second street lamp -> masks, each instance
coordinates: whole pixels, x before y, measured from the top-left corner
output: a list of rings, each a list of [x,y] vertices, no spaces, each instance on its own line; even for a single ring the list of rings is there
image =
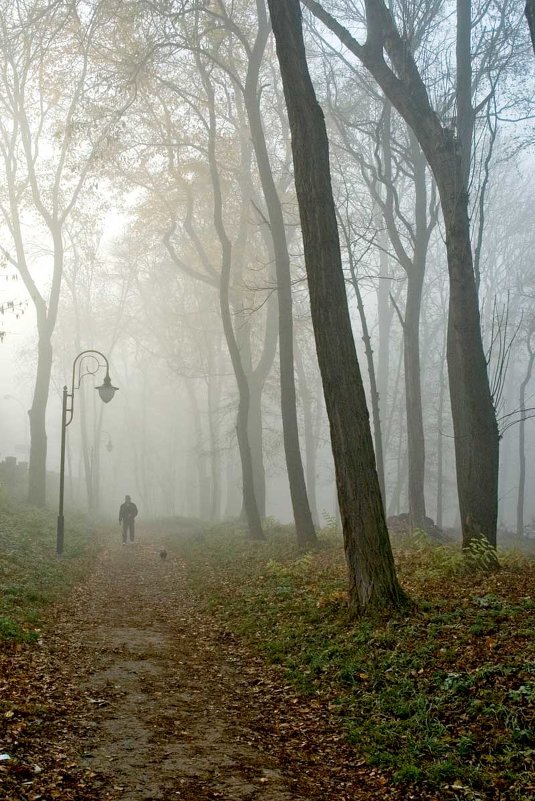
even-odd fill
[[[107,370],[102,384],[96,388],[102,401],[109,404],[118,388],[112,385],[109,373],[109,362],[105,355],[95,350],[86,350],[77,355],[73,362],[71,392],[66,385],[63,389],[62,408],[61,449],[60,456],[60,475],[59,508],[58,512],[56,550],[58,555],[63,554],[64,538],[64,516],[63,512],[64,500],[65,448],[66,442],[66,428],[72,422],[74,407],[74,391],[79,388],[82,378],[86,375],[95,375],[103,366]]]

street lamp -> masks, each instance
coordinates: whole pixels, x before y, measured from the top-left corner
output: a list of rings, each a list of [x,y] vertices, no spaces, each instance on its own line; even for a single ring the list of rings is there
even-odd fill
[[[58,557],[63,553],[64,535],[64,517],[63,513],[64,497],[65,452],[66,436],[66,428],[72,422],[74,406],[74,390],[79,389],[82,378],[86,375],[95,375],[101,367],[106,367],[106,373],[102,385],[96,387],[102,401],[108,404],[113,398],[115,393],[118,388],[112,385],[109,373],[109,361],[101,352],[94,350],[86,350],[77,355],[73,362],[71,390],[69,394],[67,386],[63,386],[61,444],[59,506],[57,525],[57,535],[56,548]]]

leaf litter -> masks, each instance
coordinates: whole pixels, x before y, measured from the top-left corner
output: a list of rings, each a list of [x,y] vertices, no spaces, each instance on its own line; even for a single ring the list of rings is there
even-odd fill
[[[391,797],[385,774],[367,767],[347,741],[326,703],[298,695],[279,667],[270,665],[200,609],[186,583],[184,563],[179,559],[159,560],[153,543],[138,543],[129,549],[109,548],[102,552],[91,575],[73,590],[67,601],[51,609],[38,642],[6,645],[0,655],[0,750],[11,758],[0,763],[0,798],[16,801],[83,801],[134,801],[164,799],[247,801],[296,801],[328,799],[343,801]]]

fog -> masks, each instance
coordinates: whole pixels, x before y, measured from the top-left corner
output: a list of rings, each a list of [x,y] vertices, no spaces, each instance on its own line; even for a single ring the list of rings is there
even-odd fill
[[[297,509],[309,511],[316,528],[335,524],[344,490],[344,448],[337,447],[338,491],[331,442],[332,428],[343,424],[325,401],[337,393],[317,359],[318,315],[329,325],[343,316],[326,289],[316,317],[310,307],[311,265],[302,235],[303,201],[294,188],[297,130],[287,122],[288,87],[283,85],[265,3],[186,2],[1,2],[0,93],[0,335],[0,481],[15,497],[54,509],[58,506],[63,386],[68,386],[73,421],[66,427],[65,506],[90,512],[91,518],[114,517],[125,494],[133,496],[142,519],[179,516],[214,521],[250,518],[254,506],[265,529],[274,521],[293,524]],[[478,388],[468,391],[471,369],[452,361],[462,342],[473,337],[474,379],[481,364],[499,435],[499,480],[489,492],[497,501],[498,539],[532,534],[534,514],[535,445],[533,364],[535,349],[535,169],[532,120],[535,61],[528,27],[517,4],[504,0],[496,4],[475,3],[468,38],[471,72],[455,66],[456,28],[450,17],[452,3],[395,3],[395,20],[402,26],[428,93],[437,127],[453,143],[459,166],[457,200],[467,203],[469,276],[476,304],[464,300],[452,254],[453,229],[447,218],[447,165],[442,176],[414,116],[410,128],[395,101],[319,16],[303,10],[305,43],[313,85],[324,114],[330,150],[330,172],[351,325],[364,386],[386,518],[409,516],[403,526],[460,532],[476,514],[459,502],[456,468],[462,461],[464,480],[477,483],[478,463],[454,448],[476,430]],[[361,2],[325,3],[355,37],[365,40]],[[103,404],[94,388],[105,380],[107,359],[115,397]],[[350,418],[343,423],[347,444],[359,435]],[[447,346],[448,314],[459,339]]]

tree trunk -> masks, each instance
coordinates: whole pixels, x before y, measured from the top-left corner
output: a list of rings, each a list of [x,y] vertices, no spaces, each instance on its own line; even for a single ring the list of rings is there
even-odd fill
[[[238,517],[240,513],[240,503],[242,499],[240,495],[238,484],[239,484],[237,459],[234,446],[229,444],[226,454],[226,496],[224,514],[225,519],[233,519]]]
[[[366,314],[354,265],[349,238],[348,235],[346,239],[348,250],[352,284],[356,298],[358,311],[362,330],[370,387],[370,397],[372,412],[374,439],[374,446],[377,471],[383,504],[386,502],[383,448],[379,401],[373,355],[373,350],[367,322]]]
[[[38,358],[36,379],[31,409],[29,410],[30,432],[30,451],[28,483],[28,503],[38,507],[46,507],[46,468],[47,450],[46,413],[49,391],[52,362],[52,347],[50,339],[49,327],[47,323],[39,325]]]
[[[259,514],[262,519],[266,517],[266,479],[264,463],[262,401],[263,385],[259,383],[254,374],[250,373],[248,377],[249,391],[248,436],[250,446],[255,496]],[[245,513],[245,500],[243,512]]]
[[[248,430],[248,421],[250,402],[249,384],[243,366],[233,326],[229,297],[232,260],[232,245],[226,231],[223,219],[223,204],[216,152],[216,126],[214,88],[206,71],[197,56],[197,64],[208,100],[209,124],[208,158],[213,194],[213,207],[214,223],[221,249],[221,267],[219,293],[220,308],[224,333],[238,387],[239,399],[236,429],[242,467],[243,493],[244,505],[250,537],[259,540],[264,538],[255,492],[252,461]]]
[[[389,273],[388,256],[386,252],[386,244],[384,232],[380,230],[378,234],[380,269],[377,293],[378,345],[377,370],[377,386],[379,398],[380,417],[383,421],[387,420],[388,410],[388,393],[390,366],[391,326],[394,310],[390,301],[391,277]],[[388,440],[383,434],[383,450],[386,455],[388,451]]]
[[[535,352],[530,352],[528,364],[525,376],[521,383],[519,393],[519,411],[520,415],[519,424],[519,474],[517,504],[516,526],[517,534],[520,538],[524,533],[524,515],[525,493],[526,466],[525,443],[525,396],[527,386],[531,378],[535,356]]]
[[[435,173],[440,192],[445,226],[450,285],[447,349],[450,394],[455,441],[457,482],[464,548],[483,535],[494,548],[496,543],[499,452],[499,438],[495,412],[489,386],[487,367],[481,335],[478,299],[473,270],[468,211],[468,196],[457,188],[462,174],[458,158],[456,171],[452,171],[451,159],[447,159],[440,169],[435,165]]]
[[[442,530],[443,524],[443,445],[443,422],[444,408],[445,386],[444,366],[445,362],[446,338],[444,335],[443,342],[442,353],[440,363],[439,386],[439,393],[437,417],[437,491],[436,526]]]
[[[399,491],[397,489],[400,483],[401,452],[403,447],[406,421],[406,415],[402,414],[401,410],[404,404],[404,387],[401,386],[401,378],[403,362],[403,337],[398,344],[397,362],[393,386],[392,397],[392,401],[386,426],[386,430],[385,441],[392,444],[391,451],[395,450],[395,456],[391,457],[391,461],[396,460],[396,472],[395,476],[396,484],[397,500],[391,494],[387,506],[387,517],[399,513]],[[397,412],[397,422],[395,420]],[[397,440],[394,438],[397,434]],[[406,466],[402,469],[406,470]]]
[[[273,176],[266,143],[260,110],[258,88],[258,74],[269,31],[269,26],[263,0],[257,0],[259,30],[255,44],[250,56],[244,95],[247,112],[260,180],[268,214],[275,258],[279,316],[279,347],[281,410],[284,448],[297,540],[300,547],[315,543],[317,539],[307,494],[299,439],[294,368],[294,357],[292,295],[290,264],[282,207]]]
[[[247,433],[250,451],[254,489],[257,508],[261,519],[266,518],[266,482],[264,462],[262,396],[266,379],[271,369],[276,353],[277,333],[276,320],[271,299],[268,303],[265,334],[262,353],[258,363],[254,369],[251,342],[250,310],[251,299],[244,296],[244,287],[246,283],[243,276],[243,270],[246,251],[247,233],[250,223],[250,205],[255,194],[252,186],[251,171],[252,148],[249,138],[241,137],[241,166],[240,187],[243,198],[248,198],[248,202],[241,202],[237,235],[232,246],[232,269],[235,291],[231,290],[229,277],[229,294],[231,298],[233,314],[239,323],[234,334],[241,364],[247,380],[249,396],[247,419]],[[248,519],[243,496],[241,516],[244,521]],[[274,339],[271,330],[273,324],[275,332]]]
[[[317,508],[316,487],[316,469],[317,439],[314,432],[314,425],[312,409],[311,395],[299,347],[296,341],[295,346],[295,361],[298,380],[299,394],[302,403],[303,411],[305,447],[306,462],[305,463],[307,492],[314,526],[319,528],[320,522]]]
[[[209,370],[207,378],[207,405],[209,433],[210,455],[211,490],[210,511],[210,520],[217,520],[220,516],[221,494],[221,473],[219,437],[219,427],[215,399],[218,395],[217,391],[219,384],[214,388],[215,379],[213,373],[213,359],[210,344],[208,346],[208,360]]]
[[[290,124],[297,196],[299,205],[315,339],[329,420],[346,556],[349,572],[349,608],[353,615],[374,611],[395,609],[406,603],[407,599],[397,580],[377,475],[366,400],[356,353],[347,299],[330,176],[328,141],[323,114],[317,102],[308,70],[303,40],[299,0],[268,0]]]
[[[400,263],[407,275],[407,288],[404,320],[401,319],[403,330],[405,397],[407,424],[408,462],[408,492],[410,525],[412,529],[424,529],[426,516],[424,486],[425,480],[425,446],[421,389],[420,354],[420,319],[423,285],[429,236],[427,211],[426,161],[412,131],[408,131],[410,146],[410,161],[413,173],[414,197],[414,223],[412,227],[412,254],[399,234],[392,164],[391,121],[391,104],[385,100],[381,140],[384,164],[383,182],[386,194],[383,206],[384,216],[390,240]]]
[[[425,469],[425,449],[421,389],[419,332],[421,303],[424,271],[416,267],[408,273],[407,293],[403,331],[405,379],[405,393],[407,428],[408,466],[408,489],[410,524],[414,529],[425,529],[426,508],[424,491]]]

